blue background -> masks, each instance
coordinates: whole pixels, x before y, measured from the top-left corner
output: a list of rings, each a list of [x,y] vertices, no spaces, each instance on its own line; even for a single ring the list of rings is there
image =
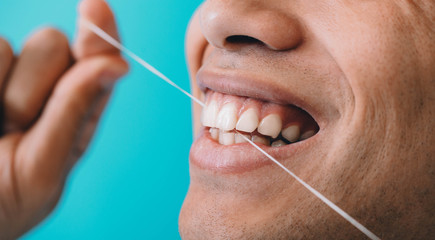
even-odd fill
[[[191,107],[189,99],[130,60],[132,70],[117,86],[90,148],[71,173],[61,200],[53,213],[37,227],[23,237],[23,239],[179,239],[177,222],[179,211],[189,184],[188,165],[188,155],[192,140],[191,117]],[[125,45],[149,62],[183,88],[189,90],[189,84],[184,55],[184,42],[185,30],[191,15],[201,1],[197,0],[182,1],[178,0],[108,0],[117,18],[121,37]],[[8,39],[17,53],[27,37],[40,26],[53,26],[62,30],[72,42],[75,31],[77,0],[0,0],[0,35]]]

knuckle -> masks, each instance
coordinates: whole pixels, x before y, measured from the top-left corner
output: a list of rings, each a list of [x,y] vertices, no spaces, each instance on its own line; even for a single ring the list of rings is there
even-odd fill
[[[5,112],[5,116],[11,123],[14,127],[20,129],[28,127],[28,125],[32,122],[33,118],[29,111],[23,108],[15,107],[9,107]]]
[[[13,56],[13,51],[10,45],[7,40],[3,39],[5,38],[0,37],[0,58],[5,59],[11,59]]]
[[[35,46],[37,46],[39,50],[45,53],[58,54],[66,55],[64,54],[69,52],[69,45],[67,37],[63,33],[56,29],[51,27],[45,27],[36,32],[33,36],[31,36],[26,45],[25,48],[28,47],[32,48]]]
[[[39,109],[35,107],[37,105],[37,101],[33,100],[30,95],[18,95],[6,90],[3,101],[5,106],[7,106],[4,111],[5,118],[12,122],[15,125],[20,128],[25,128],[33,121],[35,117],[38,113]]]

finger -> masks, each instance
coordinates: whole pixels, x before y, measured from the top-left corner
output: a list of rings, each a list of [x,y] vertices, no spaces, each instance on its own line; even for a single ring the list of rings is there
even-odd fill
[[[103,53],[110,54],[110,53],[119,54],[119,51],[111,45],[88,29],[80,19],[85,19],[95,24],[101,28],[114,38],[119,39],[113,13],[105,1],[101,0],[83,0],[79,7],[79,14],[78,33],[76,41],[73,48],[73,54],[76,59],[82,59],[94,55]]]
[[[8,42],[4,39],[0,37],[0,89],[2,89],[5,79],[10,70],[13,60],[13,52]]]
[[[81,128],[80,136],[79,136],[74,144],[74,148],[71,152],[72,159],[79,159],[85,151],[92,138],[94,134],[101,116],[104,111],[107,104],[111,95],[109,91],[104,94],[98,97],[97,97],[89,111],[90,115],[89,113],[82,122],[87,122]]]
[[[17,150],[17,169],[21,170],[23,185],[41,186],[41,188],[60,187],[59,184],[63,180],[73,164],[77,159],[71,157],[71,153],[76,147],[78,142],[82,136],[83,130],[88,125],[87,122],[98,104],[102,100],[110,93],[110,86],[122,75],[126,73],[128,67],[124,60],[119,56],[104,55],[86,59],[75,64],[62,78],[56,87],[43,112],[39,120],[23,138]],[[96,121],[93,124],[95,127]]]
[[[64,72],[69,65],[71,60],[68,41],[64,35],[55,29],[47,28],[34,34],[26,43],[16,63],[6,84],[3,101],[5,122],[4,123],[4,131],[22,130],[26,128],[36,119],[49,96],[57,80]]]

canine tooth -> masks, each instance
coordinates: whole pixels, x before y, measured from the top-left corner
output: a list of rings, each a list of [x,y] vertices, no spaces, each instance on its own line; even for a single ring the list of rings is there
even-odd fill
[[[273,147],[278,147],[286,145],[286,143],[285,142],[281,140],[276,140],[278,141],[274,141],[271,145]]]
[[[236,128],[238,130],[246,132],[253,132],[258,126],[259,122],[258,115],[255,109],[251,108],[250,108],[244,112],[243,113],[240,117],[237,123]]]
[[[255,143],[259,143],[269,146],[270,144],[270,140],[264,137],[259,136],[255,135],[253,135],[251,140]]]
[[[301,135],[300,139],[301,141],[307,139],[311,137],[315,134],[314,130],[310,130],[308,131],[307,131]]]
[[[271,136],[272,138],[276,138],[279,134],[281,130],[282,126],[282,122],[280,116],[276,114],[271,114],[263,118],[258,127],[258,132],[264,135]]]
[[[243,143],[247,142],[240,134],[242,133],[239,133],[235,135],[235,143]],[[249,134],[241,134],[244,136],[248,138],[249,140],[251,137],[251,135]]]
[[[237,111],[236,106],[232,103],[226,103],[221,109],[217,116],[216,123],[216,127],[222,130],[226,130],[227,131],[232,130],[235,128],[237,120]]]
[[[211,138],[217,141],[218,141],[219,137],[219,130],[216,128],[210,128],[210,131],[209,129],[211,136]]]
[[[298,125],[293,125],[288,127],[284,129],[283,129],[281,133],[284,138],[291,142],[295,142],[299,139],[300,133],[300,129]]]
[[[202,123],[204,126],[211,127],[216,127],[216,119],[218,112],[218,106],[216,101],[211,101],[204,109],[202,113]]]
[[[223,145],[230,145],[235,143],[235,133],[233,132],[225,132],[227,131],[220,130],[219,133],[219,143]]]

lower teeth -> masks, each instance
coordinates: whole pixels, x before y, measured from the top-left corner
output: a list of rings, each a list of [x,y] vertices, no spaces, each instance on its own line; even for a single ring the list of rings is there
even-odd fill
[[[242,134],[249,139],[255,143],[264,145],[269,146],[276,147],[285,146],[291,143],[280,136],[276,138],[270,138],[272,137],[262,135],[258,133],[250,134],[252,133],[237,133],[234,131],[227,131],[221,130],[217,128],[210,128],[209,130],[211,138],[218,142],[222,145],[229,145],[243,143],[248,142],[239,134]]]

